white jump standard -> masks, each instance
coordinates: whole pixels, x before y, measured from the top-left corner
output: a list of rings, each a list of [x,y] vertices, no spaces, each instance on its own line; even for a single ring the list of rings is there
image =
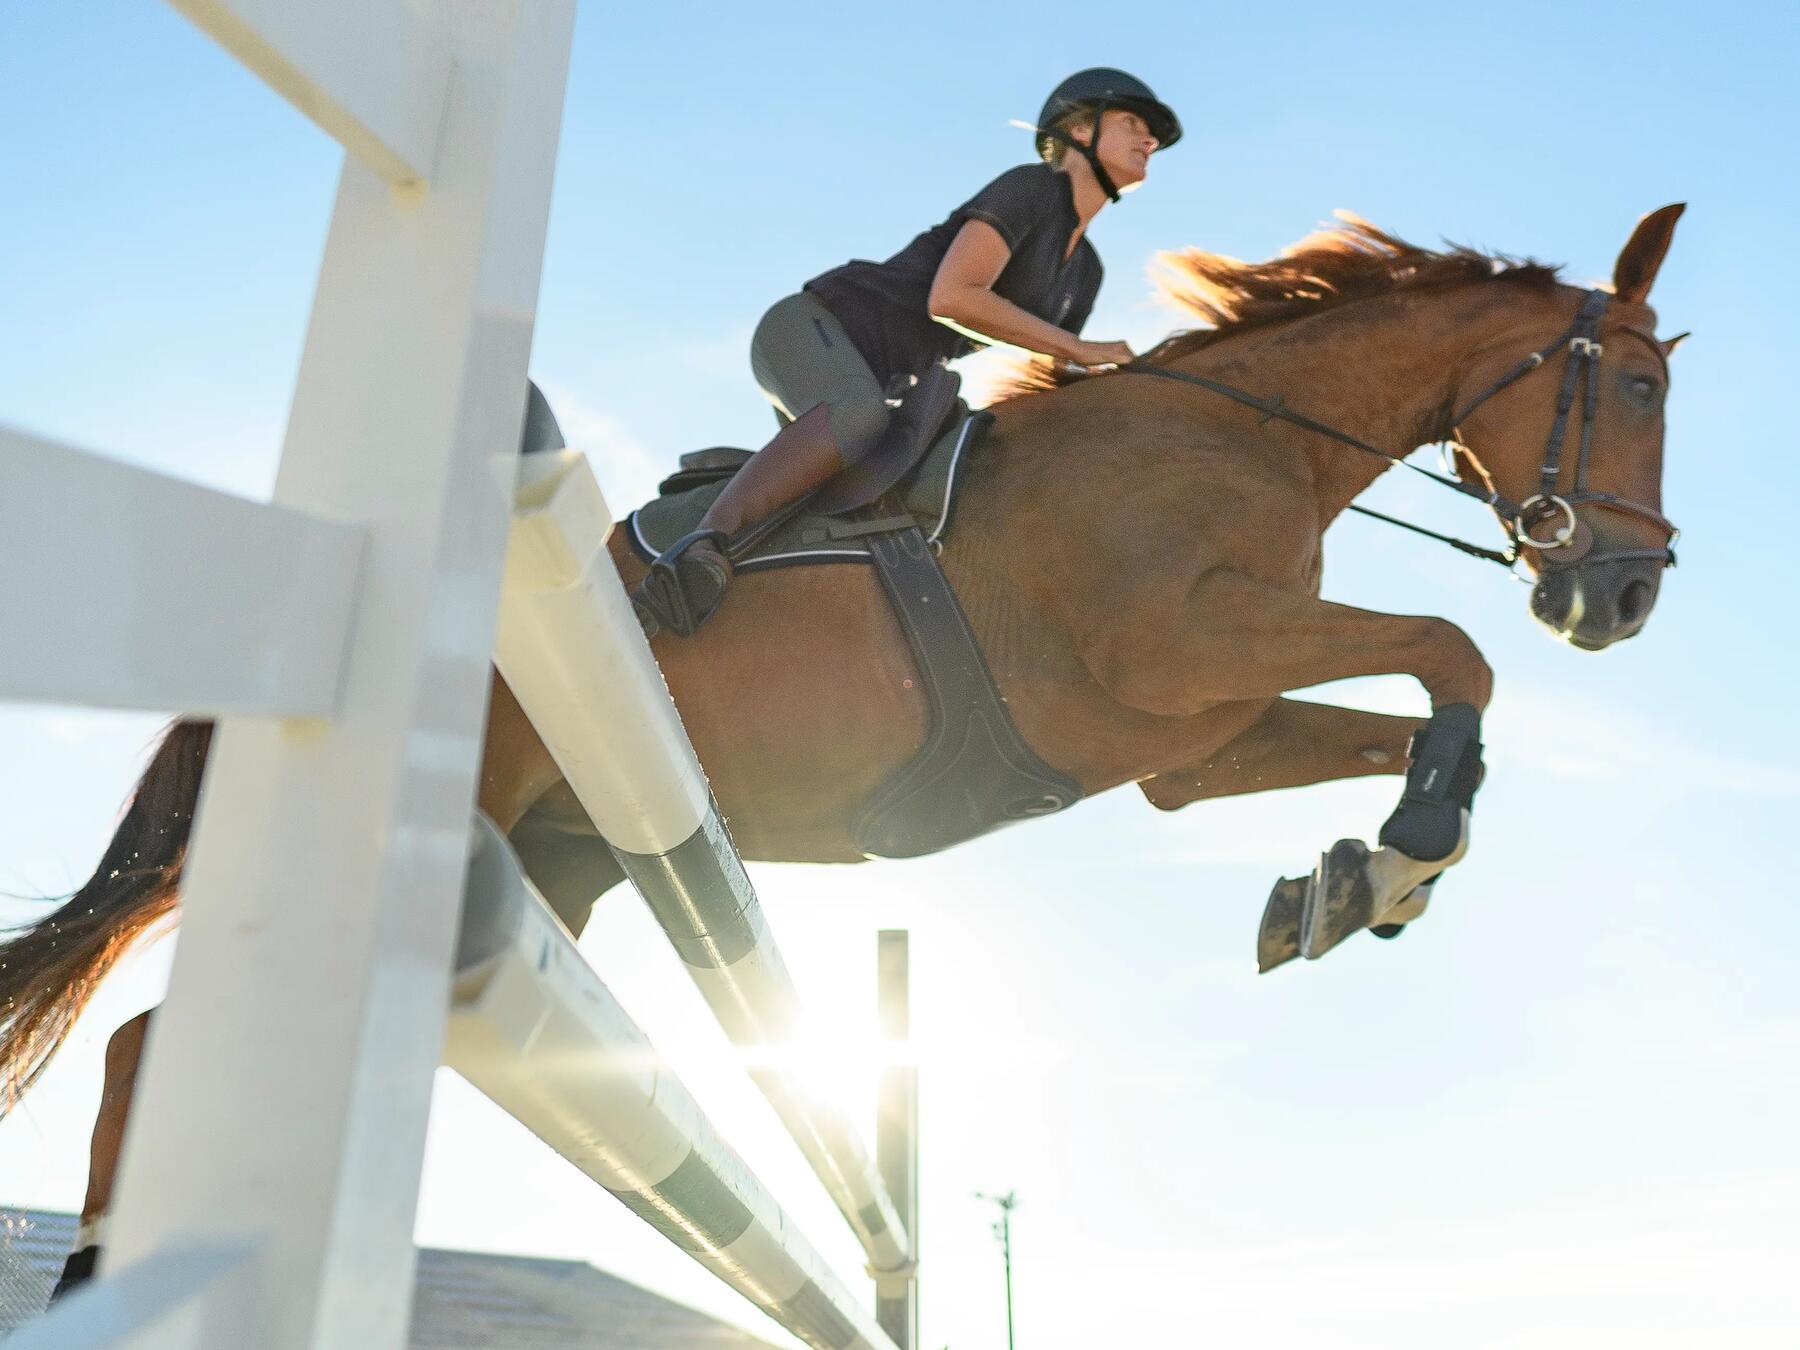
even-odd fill
[[[183,875],[184,933],[137,1084],[99,1277],[13,1337],[20,1350],[166,1346],[171,1350],[401,1350],[411,1301],[414,1220],[433,1070],[443,1054],[494,1100],[801,1340],[820,1350],[916,1350],[910,1184],[898,1211],[854,1129],[778,1069],[756,1077],[863,1244],[882,1304],[850,1294],[711,1126],[585,962],[489,824],[469,836],[491,655],[735,1042],[759,1046],[785,1039],[798,1020],[795,991],[604,547],[611,517],[580,456],[531,455],[520,519],[508,521],[575,0],[172,0],[173,5],[347,150],[272,502],[247,502],[0,427],[0,493],[21,520],[60,522],[1,543],[0,618],[87,644],[24,642],[0,668],[0,698],[216,713],[218,722]],[[916,1146],[908,1120],[882,1142],[890,1172]],[[148,500],[160,533],[118,532]],[[176,579],[161,595],[118,585],[138,575]],[[214,577],[203,599],[181,577]]]

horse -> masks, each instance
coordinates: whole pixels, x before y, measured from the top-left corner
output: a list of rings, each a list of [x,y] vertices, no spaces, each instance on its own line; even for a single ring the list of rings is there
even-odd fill
[[[1113,374],[1029,373],[998,404],[940,558],[1025,742],[1090,795],[1132,782],[1155,808],[1375,774],[1407,775],[1402,800],[1375,847],[1341,839],[1308,878],[1278,880],[1263,916],[1258,955],[1265,970],[1297,954],[1315,958],[1363,927],[1384,936],[1420,914],[1438,876],[1463,856],[1480,768],[1479,715],[1492,698],[1493,671],[1471,639],[1447,618],[1376,613],[1320,598],[1323,532],[1377,478],[1422,444],[1448,443],[1456,476],[1439,480],[1489,503],[1512,542],[1506,555],[1531,577],[1530,614],[1576,648],[1596,651],[1639,633],[1655,604],[1676,532],[1659,508],[1670,339],[1658,339],[1647,299],[1683,208],[1677,203],[1642,217],[1616,259],[1610,291],[1569,286],[1553,266],[1460,248],[1424,249],[1350,216],[1263,264],[1192,250],[1161,254],[1163,291],[1205,320]],[[930,714],[906,641],[870,569],[840,565],[742,574],[715,617],[692,638],[658,637],[652,647],[738,846],[750,860],[856,863],[855,811],[922,743]],[[93,878],[65,904],[0,947],[0,1108],[9,1107],[43,1069],[96,984],[127,947],[172,915],[212,727],[181,720],[159,746]],[[535,834],[537,856],[583,860],[545,892],[575,933],[594,899],[623,878],[503,680],[495,675],[476,803],[504,831]],[[148,1013],[113,1036],[80,1239],[64,1285],[92,1272]],[[1410,674],[1431,699],[1430,719],[1371,713],[1285,697],[1290,691],[1341,678]],[[646,570],[617,530],[608,545],[627,586]],[[1580,445],[1572,463],[1561,456],[1572,427]]]

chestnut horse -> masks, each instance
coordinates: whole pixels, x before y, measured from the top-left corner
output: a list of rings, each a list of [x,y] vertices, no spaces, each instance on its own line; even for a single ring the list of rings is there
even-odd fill
[[[968,476],[943,561],[1021,733],[1038,755],[1094,793],[1133,782],[1164,811],[1212,798],[1376,774],[1407,774],[1407,789],[1376,850],[1341,840],[1310,878],[1276,884],[1258,952],[1265,969],[1296,954],[1315,957],[1352,932],[1417,917],[1434,877],[1462,856],[1480,763],[1476,727],[1492,691],[1492,671],[1469,637],[1448,619],[1376,613],[1320,599],[1321,534],[1400,455],[1435,440],[1452,443],[1462,488],[1493,504],[1534,582],[1531,614],[1576,647],[1598,650],[1640,631],[1654,603],[1674,532],[1659,510],[1668,351],[1645,302],[1682,208],[1670,205],[1642,219],[1617,259],[1610,294],[1562,285],[1554,268],[1461,250],[1423,250],[1352,218],[1261,265],[1191,251],[1165,255],[1165,290],[1213,325],[1171,338],[1138,362],[1164,378],[1107,374],[1008,397]],[[816,567],[740,575],[716,617],[692,639],[658,638],[654,651],[742,853],[759,860],[856,862],[855,811],[923,742],[929,713],[907,645],[870,568]],[[92,882],[46,920],[0,949],[3,1108],[38,1074],[99,978],[129,943],[171,910],[211,727],[184,721],[164,741]],[[514,837],[565,830],[570,855],[593,860],[573,886],[547,887],[576,931],[594,897],[620,879],[509,691],[495,679],[478,805]],[[113,1039],[75,1278],[90,1268],[146,1023],[136,1018]],[[1282,696],[1325,681],[1380,674],[1411,674],[1431,698],[1431,720],[1337,708]],[[612,551],[628,585],[644,571],[616,531]]]

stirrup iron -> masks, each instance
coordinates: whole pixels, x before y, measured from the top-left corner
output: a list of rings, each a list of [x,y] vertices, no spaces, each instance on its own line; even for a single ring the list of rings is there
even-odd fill
[[[680,537],[652,562],[648,572],[632,594],[633,605],[647,636],[654,636],[662,627],[682,637],[691,636],[720,605],[731,575],[721,571],[710,562],[685,557],[694,544],[705,541],[715,544],[721,554],[728,554],[729,536],[721,530],[701,529]]]

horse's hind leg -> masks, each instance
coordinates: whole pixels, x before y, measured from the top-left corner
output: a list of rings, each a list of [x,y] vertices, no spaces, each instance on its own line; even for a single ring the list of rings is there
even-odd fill
[[[113,1034],[106,1051],[104,1085],[91,1147],[89,1180],[75,1247],[52,1294],[53,1300],[94,1276],[102,1245],[104,1222],[109,1209],[133,1091],[151,1014],[147,1011],[125,1023]],[[495,671],[478,796],[480,806],[505,830],[511,830],[546,791],[560,781],[562,776],[504,681]],[[609,855],[590,865],[582,881],[596,888],[586,901],[615,882],[616,865]],[[586,909],[572,907],[564,917],[578,930]]]
[[[106,1051],[104,1085],[91,1145],[90,1174],[75,1246],[51,1295],[52,1301],[93,1277],[101,1250],[104,1223],[110,1205],[124,1133],[151,1013],[146,1011],[122,1025],[111,1038]]]
[[[531,807],[549,789],[562,780],[562,774],[503,678],[496,669],[493,673],[477,804],[503,833],[509,833]]]

